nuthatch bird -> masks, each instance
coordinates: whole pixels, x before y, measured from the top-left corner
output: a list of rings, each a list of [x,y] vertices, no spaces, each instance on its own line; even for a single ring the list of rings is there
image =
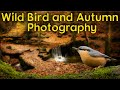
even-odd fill
[[[81,46],[77,48],[75,47],[71,47],[76,50],[77,50],[77,51],[79,54],[83,63],[89,66],[94,67],[99,67],[97,66],[101,67],[104,67],[106,65],[107,61],[117,60],[115,59],[110,57],[104,54],[89,47],[85,46]]]

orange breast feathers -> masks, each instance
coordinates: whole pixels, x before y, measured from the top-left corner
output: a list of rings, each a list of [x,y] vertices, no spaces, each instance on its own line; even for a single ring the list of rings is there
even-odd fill
[[[80,51],[78,52],[80,55],[83,63],[87,65],[92,67],[105,66],[105,65],[107,61],[104,57],[98,57],[90,56],[88,52],[89,51]]]

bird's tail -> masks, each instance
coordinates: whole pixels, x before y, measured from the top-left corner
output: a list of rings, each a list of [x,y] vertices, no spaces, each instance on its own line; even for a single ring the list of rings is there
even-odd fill
[[[110,61],[117,61],[117,59],[109,57],[107,60]]]

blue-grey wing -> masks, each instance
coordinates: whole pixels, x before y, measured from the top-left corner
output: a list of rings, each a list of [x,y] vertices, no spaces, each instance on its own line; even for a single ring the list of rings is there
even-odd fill
[[[94,50],[95,51],[90,51],[89,54],[94,57],[101,57],[101,56],[106,58],[110,57],[98,51]]]

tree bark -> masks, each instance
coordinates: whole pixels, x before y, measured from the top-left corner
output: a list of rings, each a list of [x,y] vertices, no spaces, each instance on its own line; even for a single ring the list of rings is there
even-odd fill
[[[105,53],[108,55],[110,55],[111,49],[111,30],[112,32],[111,22],[109,21],[107,25],[108,25],[108,30],[106,34],[107,37],[105,43]],[[113,13],[108,13],[111,14]]]

